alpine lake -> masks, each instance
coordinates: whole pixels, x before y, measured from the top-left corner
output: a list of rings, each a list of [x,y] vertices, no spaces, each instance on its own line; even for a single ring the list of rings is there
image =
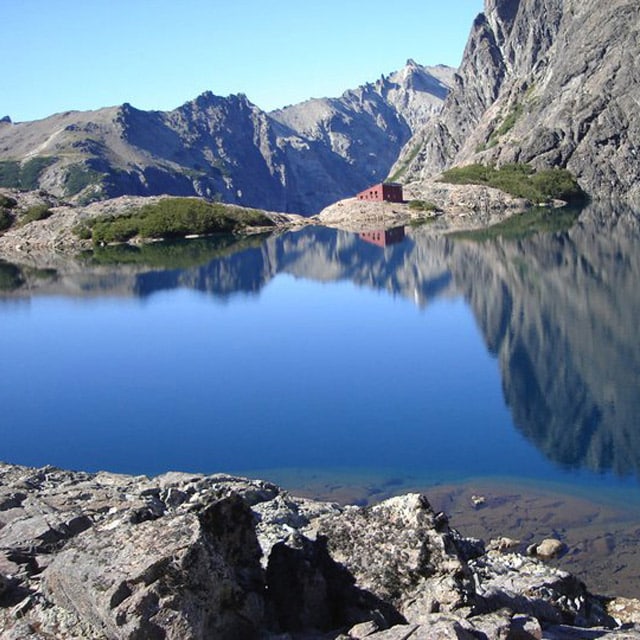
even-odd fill
[[[270,480],[298,494],[345,503],[369,504],[397,494],[421,490],[466,535],[509,535],[527,542],[555,536],[566,542],[569,551],[559,564],[584,576],[602,592],[640,596],[640,563],[635,553],[640,527],[640,214],[591,204],[580,212],[533,213],[494,229],[445,235],[434,234],[426,225],[360,235],[319,227],[239,239],[226,236],[145,245],[104,247],[80,256],[28,255],[16,263],[0,260],[1,459],[14,464],[153,475],[171,470],[242,475]]]

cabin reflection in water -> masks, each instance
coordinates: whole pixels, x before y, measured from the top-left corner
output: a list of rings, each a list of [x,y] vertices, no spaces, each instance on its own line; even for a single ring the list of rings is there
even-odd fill
[[[363,232],[358,235],[363,240],[381,247],[384,247],[402,242],[405,238],[405,230],[404,226],[400,226],[391,229]]]

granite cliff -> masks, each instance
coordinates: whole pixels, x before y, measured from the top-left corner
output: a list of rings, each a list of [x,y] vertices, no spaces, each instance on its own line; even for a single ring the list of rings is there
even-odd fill
[[[19,123],[0,121],[0,186],[48,190],[52,195],[83,201],[127,195],[198,195],[226,202],[276,211],[309,214],[385,178],[398,153],[414,131],[438,111],[449,89],[454,70],[447,67],[423,67],[410,60],[403,69],[332,99],[312,100],[267,114],[241,94],[222,98],[207,92],[170,112],[141,111],[128,104],[89,112],[64,112],[39,121]]]
[[[475,19],[453,88],[439,116],[420,129],[405,147],[394,169],[406,181],[423,182],[448,167],[476,162],[487,163],[525,162],[538,168],[559,167],[570,169],[588,194],[604,197],[626,197],[637,203],[640,199],[640,170],[639,166],[640,124],[636,116],[640,93],[640,73],[635,62],[640,46],[640,27],[637,2],[633,0],[615,0],[606,3],[590,0],[485,0],[485,11]]]

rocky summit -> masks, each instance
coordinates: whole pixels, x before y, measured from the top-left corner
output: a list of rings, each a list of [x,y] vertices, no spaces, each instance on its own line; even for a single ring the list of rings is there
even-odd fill
[[[640,121],[637,116],[640,99],[640,72],[635,61],[640,50],[640,26],[637,0],[485,0],[485,10],[474,22],[454,85],[439,116],[422,127],[405,147],[394,169],[406,181],[425,182],[444,169],[456,165],[520,162],[529,163],[538,168],[560,167],[569,169],[578,179],[582,188],[592,196],[626,198],[640,203]]]
[[[294,497],[271,483],[222,475],[168,473],[154,478],[64,471],[50,467],[36,469],[3,464],[0,468],[0,626],[2,638],[105,638],[326,639],[418,640],[430,638],[489,639],[640,638],[636,601],[612,601],[594,596],[572,575],[549,566],[538,557],[519,555],[501,540],[490,545],[458,534],[443,513],[435,513],[425,496],[411,493],[367,508],[343,506]]]

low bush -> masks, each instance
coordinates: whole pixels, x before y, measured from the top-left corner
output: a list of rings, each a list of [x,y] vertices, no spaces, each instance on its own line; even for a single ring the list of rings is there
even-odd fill
[[[474,164],[463,167],[452,168],[442,174],[441,181],[454,184],[477,184],[496,188],[515,196],[524,198],[536,203],[541,203],[554,199],[564,200],[568,202],[577,202],[586,198],[584,193],[571,173],[565,169],[549,169],[536,172],[530,165],[519,163],[511,163],[498,168],[488,165]]]
[[[0,208],[12,209],[17,205],[17,201],[13,198],[0,194]]]
[[[31,222],[43,220],[51,216],[52,212],[46,204],[39,204],[33,206],[28,209],[21,215],[20,220],[21,224],[27,224]]]
[[[0,232],[4,231],[12,226],[14,219],[13,215],[9,211],[5,209],[0,209]]]
[[[104,176],[104,174],[83,165],[71,165],[67,170],[64,183],[65,195],[69,196],[73,196],[81,192],[87,187],[91,185],[100,184]]]
[[[166,198],[154,204],[146,205],[135,211],[122,215],[97,218],[77,227],[75,231],[77,236],[86,237],[89,229],[94,243],[102,243],[125,242],[135,237],[152,239],[184,237],[188,235],[205,235],[214,233],[239,231],[247,227],[264,226],[272,226],[273,222],[259,211],[204,201],[196,198]]]
[[[0,187],[13,188],[27,190],[33,190],[39,188],[39,179],[42,172],[45,168],[55,162],[55,157],[47,156],[37,156],[23,163],[16,161],[0,161]]]
[[[431,202],[422,200],[412,200],[408,202],[408,207],[413,210],[418,211],[431,212],[438,210],[438,206]]]

